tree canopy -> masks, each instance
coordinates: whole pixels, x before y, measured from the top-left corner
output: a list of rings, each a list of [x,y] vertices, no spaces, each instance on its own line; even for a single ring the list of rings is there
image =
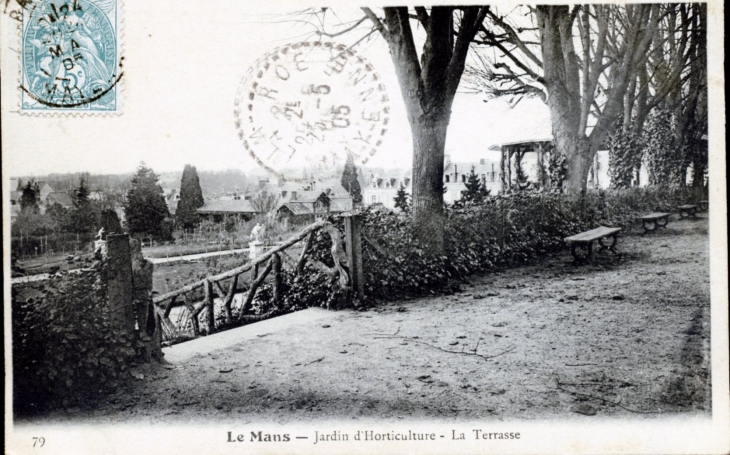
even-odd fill
[[[20,203],[21,211],[25,212],[29,212],[38,213],[39,209],[38,202],[37,203],[39,189],[37,184],[33,181],[29,180],[23,189],[21,194]]]
[[[199,218],[197,209],[204,205],[204,200],[200,183],[196,168],[186,163],[183,172],[180,190],[180,197],[175,214],[178,225],[184,229],[193,229],[199,222]]]
[[[92,206],[92,202],[89,198],[90,192],[86,182],[86,178],[82,175],[79,185],[74,191],[72,199],[73,205],[68,214],[68,223],[67,227],[71,232],[80,233],[91,232],[97,227],[98,211]]]
[[[127,226],[131,235],[148,235],[160,239],[167,239],[170,234],[168,227],[165,222],[169,215],[169,211],[165,201],[162,188],[158,183],[158,176],[142,162],[131,180],[131,187],[128,192],[124,205]]]

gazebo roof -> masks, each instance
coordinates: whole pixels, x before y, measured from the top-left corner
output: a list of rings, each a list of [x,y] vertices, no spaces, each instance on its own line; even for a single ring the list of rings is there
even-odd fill
[[[501,151],[503,147],[507,146],[529,144],[535,144],[549,142],[553,142],[553,137],[551,136],[549,137],[533,139],[527,139],[519,140],[511,142],[507,142],[499,144],[494,144],[488,147],[488,150],[497,151]]]

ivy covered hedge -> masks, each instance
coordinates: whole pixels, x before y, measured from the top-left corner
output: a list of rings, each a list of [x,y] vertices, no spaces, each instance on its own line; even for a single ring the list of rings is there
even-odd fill
[[[114,385],[115,380],[135,362],[140,346],[126,334],[112,330],[109,319],[107,300],[107,280],[106,267],[99,262],[96,270],[76,274],[60,273],[43,282],[14,285],[12,289],[12,334],[14,411],[16,415],[25,415],[60,406],[69,407],[80,407]]]
[[[417,242],[409,214],[398,214],[382,208],[369,208],[363,212],[365,241],[363,246],[366,281],[366,296],[389,300],[409,295],[419,295],[439,287],[449,279],[526,261],[549,252],[565,248],[563,238],[601,225],[621,227],[627,230],[636,229],[638,217],[652,211],[675,212],[677,206],[691,201],[691,194],[686,188],[636,188],[627,190],[608,190],[589,193],[583,196],[569,196],[557,193],[528,191],[490,196],[483,203],[460,208],[446,207],[445,252],[444,257],[436,257]]]

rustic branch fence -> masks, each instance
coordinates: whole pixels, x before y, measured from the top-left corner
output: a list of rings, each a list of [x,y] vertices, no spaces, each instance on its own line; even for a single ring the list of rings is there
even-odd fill
[[[214,275],[154,298],[155,311],[162,321],[163,341],[201,336],[201,315],[205,315],[206,334],[216,333],[215,296],[220,298],[225,322],[227,326],[266,319],[285,310],[282,305],[283,263],[286,262],[297,275],[305,274],[305,265],[309,264],[318,273],[322,273],[337,281],[341,290],[345,290],[352,305],[353,298],[364,298],[364,276],[362,268],[361,237],[358,215],[345,216],[345,236],[344,243],[339,230],[327,220],[318,220],[287,240],[248,263],[225,272]],[[329,267],[313,257],[311,253],[316,232],[321,230],[327,232],[332,240],[331,253],[334,266]],[[272,273],[272,293],[273,309],[265,314],[251,314],[254,300],[260,287]],[[242,285],[244,289],[238,291],[246,294],[239,307],[238,315],[234,318],[233,305],[236,291]],[[286,251],[303,242],[302,251],[296,259]],[[171,318],[171,311],[178,306],[182,308],[174,322]],[[204,299],[194,302],[195,296],[202,287]],[[250,272],[248,284],[244,283],[243,274]]]

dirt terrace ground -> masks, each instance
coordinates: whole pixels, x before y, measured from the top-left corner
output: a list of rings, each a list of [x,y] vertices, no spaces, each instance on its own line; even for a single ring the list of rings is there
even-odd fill
[[[127,386],[92,409],[57,411],[41,420],[145,423],[198,421],[291,422],[325,419],[331,420],[436,418],[440,420],[567,417],[594,419],[603,416],[653,416],[710,412],[709,344],[710,308],[707,219],[671,222],[668,229],[647,235],[629,235],[620,239],[618,248],[626,254],[619,263],[606,256],[593,265],[574,267],[567,252],[543,258],[534,264],[470,279],[452,294],[392,303],[367,311],[343,311],[326,320],[295,326],[175,365],[175,369],[157,368],[140,380],[132,379]]]

